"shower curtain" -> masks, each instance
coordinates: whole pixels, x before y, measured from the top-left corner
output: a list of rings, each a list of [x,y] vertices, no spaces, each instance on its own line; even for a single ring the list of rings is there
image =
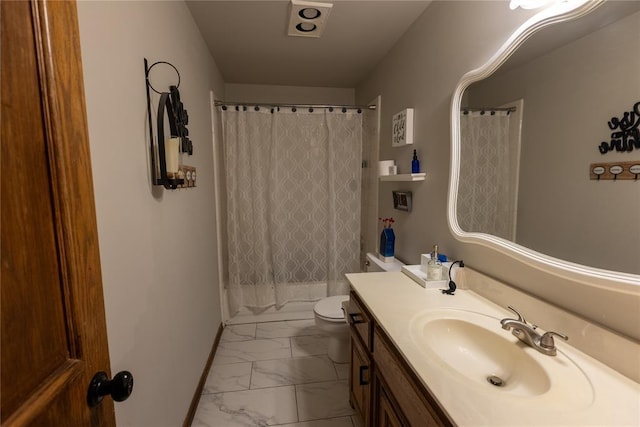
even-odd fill
[[[515,171],[511,161],[509,134],[509,115],[504,111],[496,111],[493,115],[488,112],[483,114],[477,110],[466,114],[461,113],[461,153],[459,189],[457,207],[458,223],[464,231],[488,233],[510,240],[515,240],[516,187],[513,183],[518,181],[511,176]]]
[[[263,108],[245,110],[241,107],[221,111],[227,207],[228,289],[230,311],[235,314],[242,306],[257,310],[273,306],[280,307],[289,301],[314,301],[330,295],[347,294],[349,289],[343,274],[359,271],[361,156],[362,114],[352,110],[279,111]]]

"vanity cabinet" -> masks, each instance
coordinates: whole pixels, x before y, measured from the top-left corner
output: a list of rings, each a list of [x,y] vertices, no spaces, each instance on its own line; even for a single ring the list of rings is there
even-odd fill
[[[373,425],[384,425],[385,419],[394,420],[404,426],[441,427],[454,425],[447,418],[444,412],[411,370],[384,332],[376,324],[373,341],[374,345],[373,358],[376,368],[375,375],[376,379],[375,400],[378,416],[374,416],[374,420],[380,420]],[[393,418],[385,413],[393,410]],[[385,405],[391,406],[386,410]],[[383,412],[380,408],[385,408]]]
[[[402,427],[408,424],[403,422],[387,394],[387,390],[383,387],[378,386],[377,391],[378,403],[376,412],[377,414],[377,425],[381,427]]]
[[[350,327],[350,368],[349,375],[350,405],[361,415],[365,426],[371,425],[371,401],[373,386],[372,378],[373,368],[371,360],[371,356],[373,333],[373,326],[370,315],[364,308],[360,301],[352,293],[348,306],[347,311]]]
[[[437,402],[416,376],[383,330],[375,322],[372,315],[368,312],[357,294],[351,291],[348,311],[351,335],[351,366],[349,379],[350,391],[350,403],[361,416],[365,426],[386,427],[404,426],[437,427],[454,426]]]
[[[352,335],[351,340],[350,371],[349,374],[350,396],[350,401],[351,405],[361,416],[365,426],[369,426],[371,418],[372,376],[372,364],[369,354],[363,347],[357,338]]]
[[[370,353],[373,349],[373,324],[371,316],[355,293],[351,291],[348,307],[348,320],[351,327],[351,336],[360,341],[363,347]]]

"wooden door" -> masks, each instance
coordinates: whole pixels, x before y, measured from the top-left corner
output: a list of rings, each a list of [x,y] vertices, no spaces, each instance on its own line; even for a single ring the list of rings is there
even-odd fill
[[[92,181],[86,120],[76,7],[73,1],[2,1],[0,6],[1,30],[1,251],[1,421],[3,426],[41,426],[46,427],[115,426],[114,405],[109,397],[92,410],[87,403],[88,384],[96,371],[109,371],[109,363]]]

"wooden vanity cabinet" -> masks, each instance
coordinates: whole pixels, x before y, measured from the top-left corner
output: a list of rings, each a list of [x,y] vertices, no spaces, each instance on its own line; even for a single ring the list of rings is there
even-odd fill
[[[365,349],[370,353],[373,349],[372,344],[373,336],[373,324],[371,316],[357,295],[353,292],[351,292],[348,307],[348,320],[351,327],[351,335],[360,340]]]
[[[370,316],[358,298],[352,293],[348,304],[347,313],[350,326],[350,351],[349,392],[350,404],[361,416],[365,426],[371,426],[372,391],[373,389],[373,366],[371,360],[371,348],[373,336],[373,326]]]
[[[453,425],[435,400],[409,367],[385,333],[379,327],[374,326],[375,330],[373,339],[374,345],[373,358],[376,368],[375,374],[376,378],[376,385],[374,393],[374,403],[377,408],[385,408],[377,411],[379,415],[374,417],[374,425],[388,425],[383,423],[387,419],[392,419],[404,426],[437,427],[444,427]],[[385,413],[393,410],[395,418],[391,417]],[[387,409],[385,404],[392,408]]]
[[[351,341],[350,369],[349,374],[350,398],[350,404],[361,416],[365,426],[371,425],[372,391],[372,363],[368,352],[364,349],[359,340],[352,336]]]
[[[412,370],[383,330],[375,324],[373,318],[357,295],[351,291],[349,307],[349,317],[351,336],[351,362],[349,380],[351,405],[361,415],[365,426],[386,427],[446,427],[454,425],[433,397]]]
[[[402,427],[408,425],[408,423],[400,418],[399,412],[395,407],[388,395],[386,387],[382,386],[378,376],[376,386],[377,406],[376,413],[376,425],[382,427]]]

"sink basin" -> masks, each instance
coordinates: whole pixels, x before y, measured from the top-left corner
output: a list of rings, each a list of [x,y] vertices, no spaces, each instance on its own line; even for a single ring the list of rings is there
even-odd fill
[[[544,369],[532,356],[525,352],[511,341],[484,328],[468,321],[459,319],[435,319],[425,324],[423,330],[426,345],[450,368],[458,372],[470,380],[483,384],[489,384],[514,394],[527,396],[543,394],[550,389],[550,380]]]
[[[498,318],[471,311],[455,309],[439,309],[422,312],[413,318],[410,325],[411,338],[423,354],[439,367],[443,373],[474,387],[481,392],[495,393],[516,398],[535,398],[546,397],[558,399],[556,403],[563,405],[574,404],[581,406],[591,404],[594,396],[591,383],[581,369],[559,350],[558,356],[548,356],[540,353],[521,342],[509,332],[502,329]]]

